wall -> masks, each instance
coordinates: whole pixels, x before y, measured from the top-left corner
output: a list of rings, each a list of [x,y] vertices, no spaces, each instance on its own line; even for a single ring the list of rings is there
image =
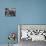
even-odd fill
[[[46,0],[18,0],[20,1],[16,0],[16,7],[17,13],[16,11],[18,18],[19,16],[19,20],[21,21],[18,21],[19,23],[24,24],[46,24]]]
[[[16,28],[17,28],[16,24],[17,26],[17,16],[15,17],[7,17],[3,14],[6,14],[4,12],[5,10],[3,9],[8,8],[16,8],[16,4],[15,6],[16,3],[15,2],[17,1],[13,0],[0,0],[0,44],[5,44],[6,42],[6,45],[9,41],[8,40],[8,34],[11,32],[16,32],[17,35],[17,31],[18,32]],[[17,42],[17,38],[16,41],[14,42]]]
[[[11,32],[17,32],[17,24],[46,24],[46,0],[0,0],[0,44],[3,43],[7,43],[8,42],[7,37],[9,33],[9,32],[13,31]],[[4,14],[4,8],[7,8],[5,7],[12,8],[16,8],[16,17],[6,17]]]

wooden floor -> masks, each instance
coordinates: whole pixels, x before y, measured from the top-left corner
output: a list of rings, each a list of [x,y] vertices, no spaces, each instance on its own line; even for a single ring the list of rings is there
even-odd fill
[[[46,46],[46,41],[36,41],[32,42],[31,40],[25,41],[27,40],[21,40],[19,44],[15,44],[14,46]],[[8,44],[0,44],[0,46],[8,46]],[[10,46],[11,46],[11,45],[10,44]]]
[[[20,46],[46,46],[46,42],[44,41],[34,41],[32,42],[31,40],[25,41],[27,40],[21,40],[20,42]]]
[[[0,46],[8,46],[8,45],[9,44],[0,44]],[[16,45],[9,45],[9,46],[18,46],[18,44],[14,44]]]

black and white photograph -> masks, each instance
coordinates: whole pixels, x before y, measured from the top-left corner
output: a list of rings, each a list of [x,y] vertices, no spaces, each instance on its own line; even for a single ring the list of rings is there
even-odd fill
[[[16,16],[16,8],[5,8],[5,16]]]

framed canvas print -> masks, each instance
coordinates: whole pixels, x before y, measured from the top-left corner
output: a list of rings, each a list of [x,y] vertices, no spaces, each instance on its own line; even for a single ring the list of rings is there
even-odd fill
[[[16,8],[5,8],[5,16],[16,16]]]

